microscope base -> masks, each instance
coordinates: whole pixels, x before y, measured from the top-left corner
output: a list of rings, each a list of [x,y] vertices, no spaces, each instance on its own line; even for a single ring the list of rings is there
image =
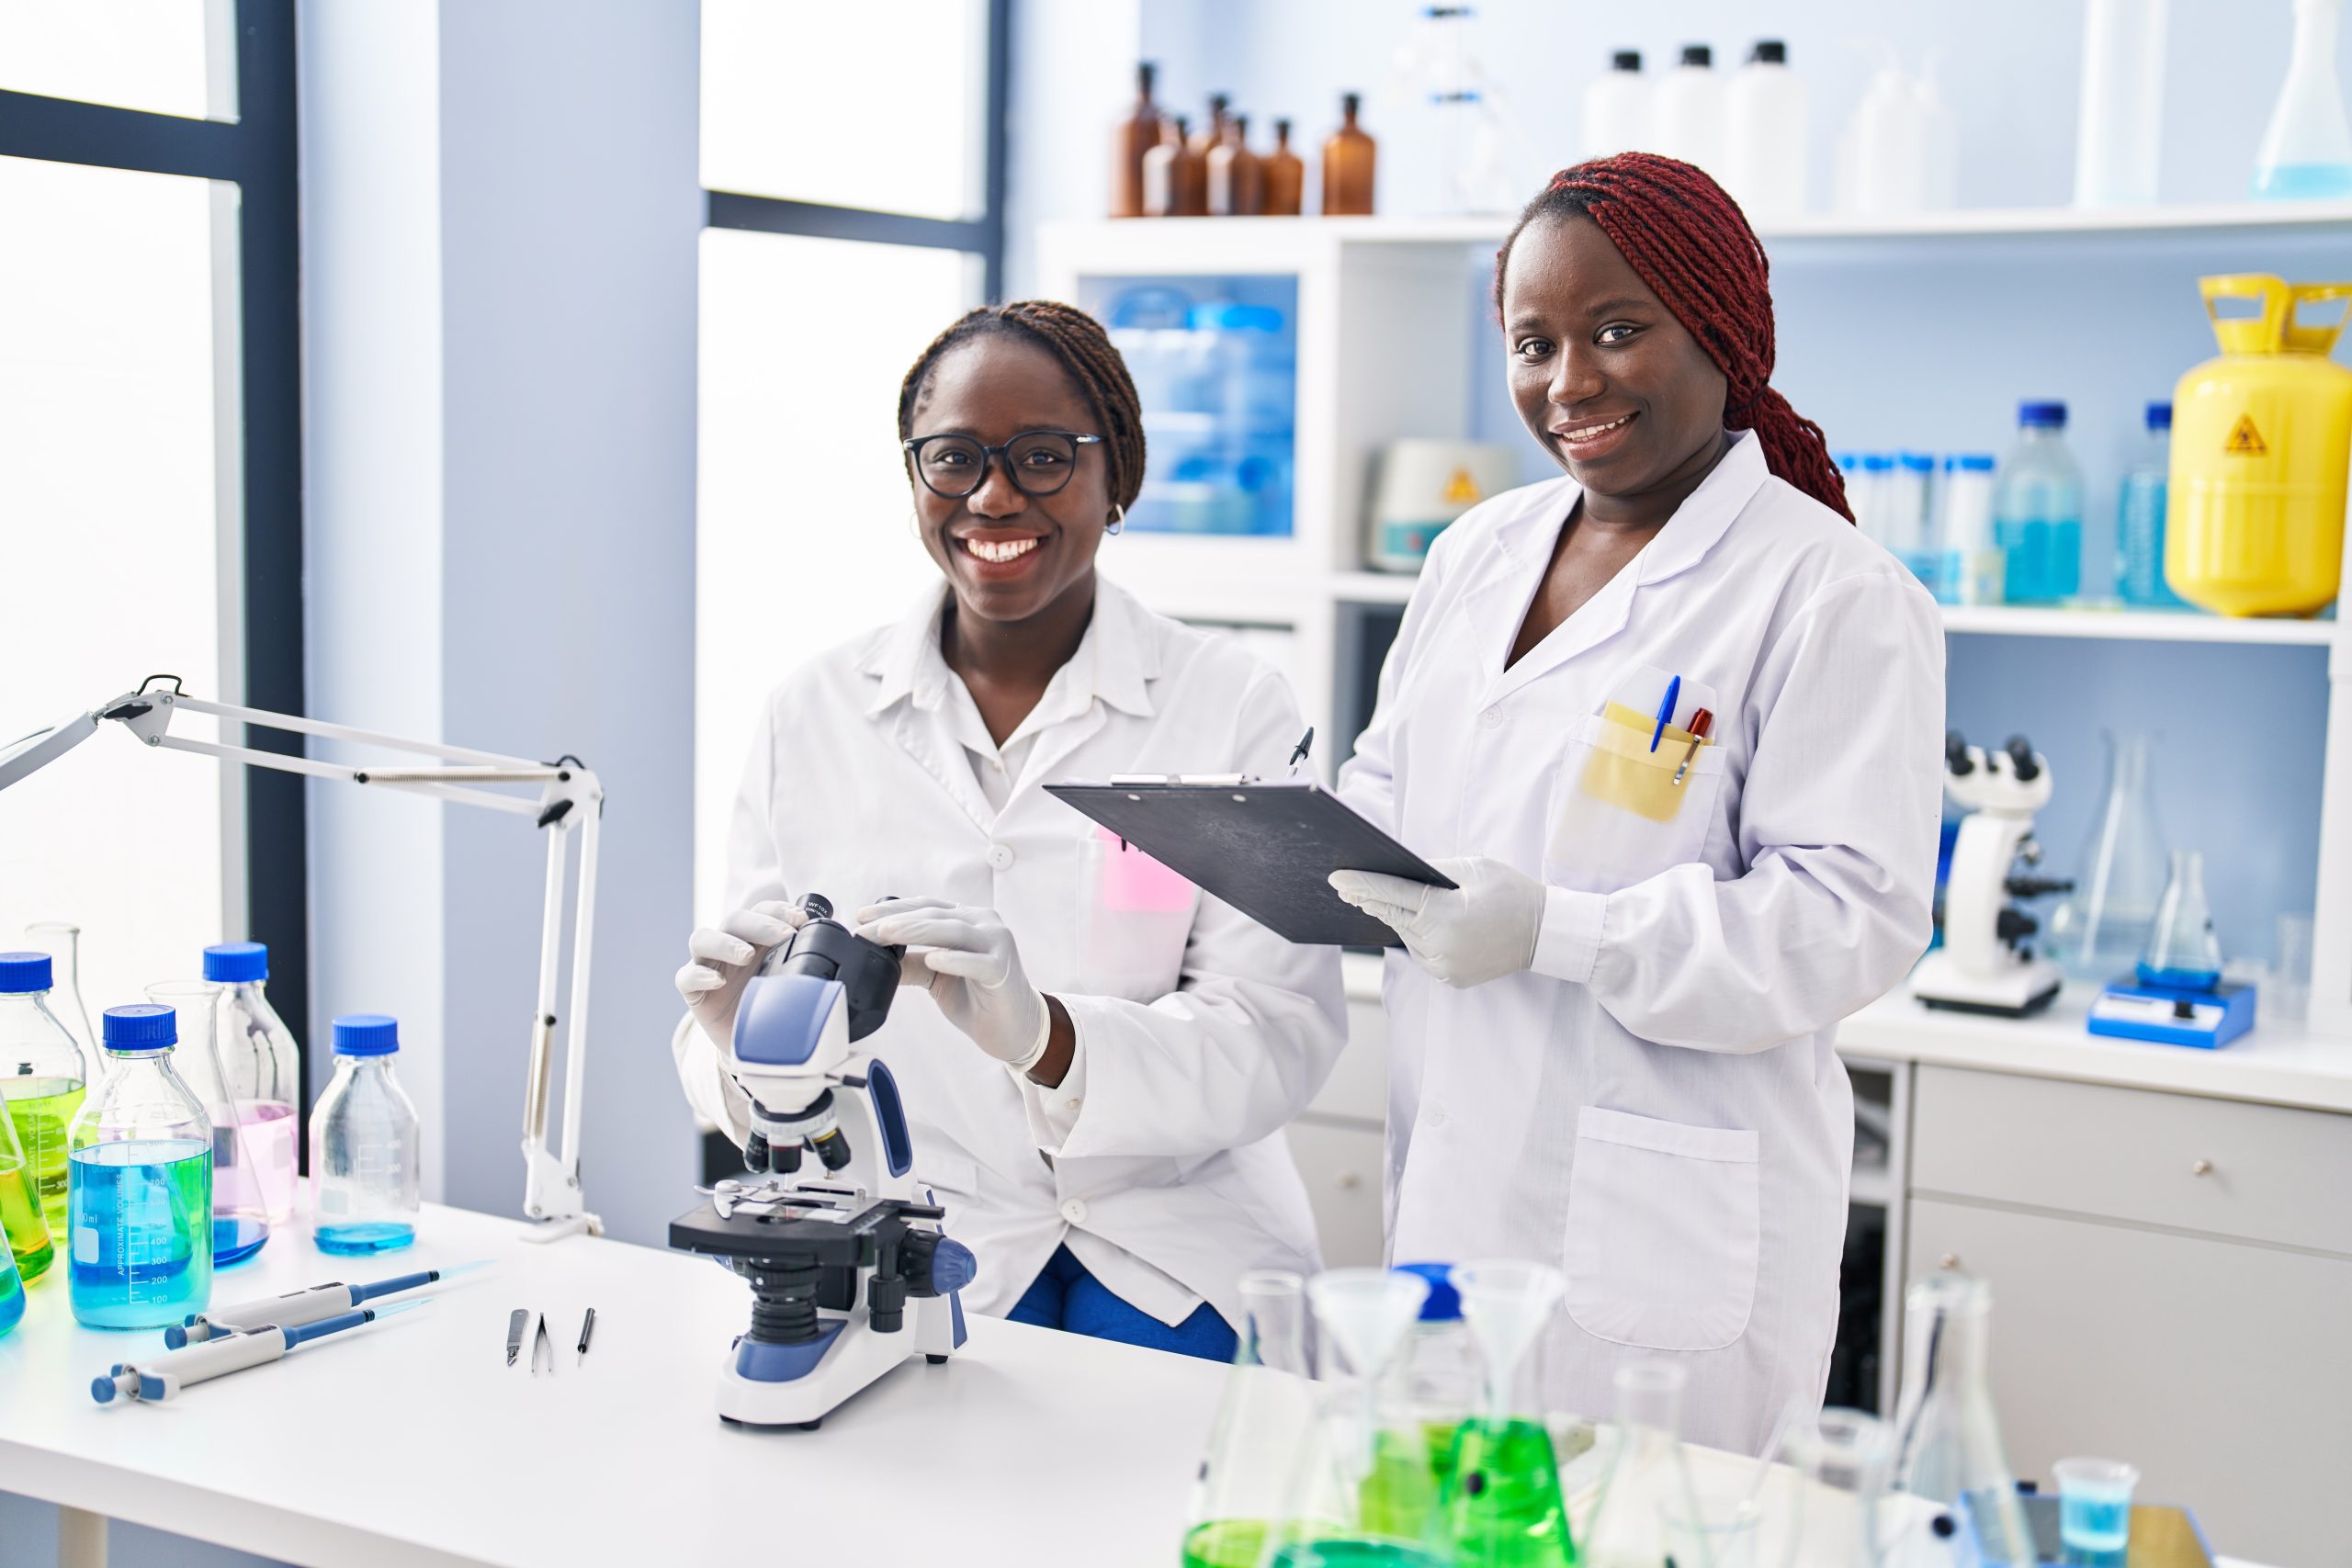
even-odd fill
[[[1924,1006],[1940,1010],[2005,1017],[2027,1017],[2046,1009],[2059,995],[2064,977],[2057,964],[2045,959],[2029,960],[1991,976],[1963,972],[1947,951],[1939,950],[1927,955],[1914,971],[1910,990]]]
[[[962,1338],[953,1317],[960,1308],[953,1296],[909,1300],[902,1329],[885,1335],[871,1330],[863,1306],[848,1314],[824,1314],[827,1337],[806,1347],[767,1347],[763,1349],[787,1352],[774,1364],[755,1369],[771,1374],[764,1377],[746,1373],[746,1346],[741,1341],[727,1353],[718,1382],[717,1407],[721,1418],[749,1427],[795,1427],[814,1431],[825,1416],[907,1360],[919,1356],[934,1364],[944,1360]]]

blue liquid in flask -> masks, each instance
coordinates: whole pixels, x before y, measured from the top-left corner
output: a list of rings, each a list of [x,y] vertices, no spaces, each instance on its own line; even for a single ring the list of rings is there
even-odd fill
[[[216,1214],[213,1221],[214,1268],[224,1268],[243,1261],[257,1252],[268,1238],[269,1231],[266,1221],[255,1216]]]
[[[19,1274],[11,1257],[0,1257],[0,1336],[5,1336],[16,1327],[24,1314],[24,1292]],[[0,1237],[0,1253],[6,1253],[6,1237]]]
[[[317,1226],[313,1240],[319,1251],[335,1255],[366,1256],[397,1250],[413,1243],[415,1225],[405,1223],[374,1222]]]
[[[74,1316],[85,1326],[108,1329],[161,1328],[204,1310],[209,1302],[212,1271],[211,1149],[198,1139],[132,1139],[97,1143],[72,1152],[69,1200],[69,1295]]]

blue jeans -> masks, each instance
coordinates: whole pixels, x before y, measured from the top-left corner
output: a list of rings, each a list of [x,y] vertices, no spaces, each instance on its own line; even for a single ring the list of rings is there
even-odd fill
[[[1214,1360],[1230,1360],[1238,1346],[1237,1335],[1205,1302],[1179,1325],[1170,1327],[1118,1297],[1098,1281],[1064,1246],[1058,1248],[1007,1316],[1012,1321]]]

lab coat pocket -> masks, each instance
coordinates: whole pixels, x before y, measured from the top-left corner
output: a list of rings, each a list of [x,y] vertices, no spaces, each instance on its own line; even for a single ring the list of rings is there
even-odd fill
[[[1107,828],[1081,840],[1078,883],[1077,934],[1081,984],[1086,993],[1148,1002],[1176,990],[1198,894],[1193,884],[1140,851],[1125,844]]]
[[[1726,1348],[1743,1336],[1754,1304],[1760,1249],[1759,1135],[1754,1131],[1691,1126],[1589,1106],[1581,1111],[1569,1197],[1564,1266],[1569,1280],[1566,1305],[1571,1318],[1587,1332],[1612,1343],[1666,1351],[1703,1351]]]
[[[1722,785],[1725,761],[1721,746],[1702,745],[1693,752],[1687,734],[1669,728],[1655,751],[1649,748],[1650,731],[1600,714],[1585,717],[1566,750],[1558,776],[1544,863],[1546,882],[1574,890],[1606,893],[1630,886],[1679,864],[1701,861]]]

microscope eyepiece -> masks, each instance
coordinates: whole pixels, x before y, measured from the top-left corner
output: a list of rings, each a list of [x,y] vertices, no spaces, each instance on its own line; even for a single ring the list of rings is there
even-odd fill
[[[833,907],[825,896],[811,892],[804,897],[799,906],[811,920],[831,919],[834,914]]]

